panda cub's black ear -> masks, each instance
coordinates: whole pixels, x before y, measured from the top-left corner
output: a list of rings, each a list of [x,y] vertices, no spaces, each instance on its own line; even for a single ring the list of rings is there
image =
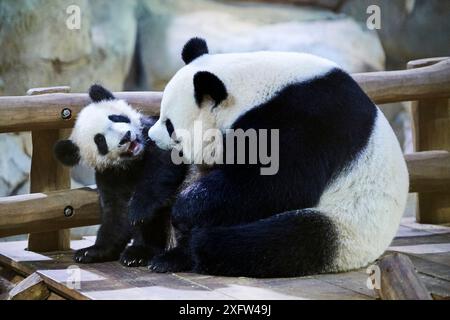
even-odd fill
[[[115,98],[113,94],[111,92],[100,85],[96,84],[95,84],[90,87],[89,91],[89,95],[92,101],[94,102],[98,102],[106,100],[114,100]]]
[[[205,54],[208,54],[209,52],[206,41],[205,40],[200,38],[195,37],[191,39],[184,45],[182,52],[182,58],[186,65],[187,64],[188,64],[197,58]]]
[[[207,71],[200,71],[195,74],[193,79],[194,87],[194,91],[195,99],[199,107],[200,107],[205,97],[205,96],[209,96],[215,103],[214,108],[227,98],[228,94],[225,86],[223,82],[215,75]]]
[[[79,148],[78,147],[72,140],[60,140],[55,144],[54,149],[54,154],[57,160],[58,160],[63,164],[67,166],[74,166],[78,164],[80,160]]]

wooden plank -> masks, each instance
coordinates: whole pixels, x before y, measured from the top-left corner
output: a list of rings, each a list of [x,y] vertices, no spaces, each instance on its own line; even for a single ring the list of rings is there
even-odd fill
[[[9,293],[9,300],[46,300],[50,296],[50,292],[47,286],[44,281],[37,273],[33,273],[15,286]]]
[[[419,223],[417,222],[415,217],[403,217],[401,220],[401,225],[405,227],[407,227],[418,230],[425,231],[426,231],[433,234],[443,234],[450,233],[450,227],[441,225],[425,224]]]
[[[450,57],[433,57],[431,58],[427,58],[415,60],[411,61],[407,63],[407,67],[408,69],[412,69],[421,68],[433,65],[439,62],[446,61],[444,60],[450,59]]]
[[[420,235],[421,236],[407,237],[396,237],[392,242],[389,248],[393,247],[410,246],[437,244],[450,244],[450,234],[435,234],[429,233],[428,236],[424,236]]]
[[[95,189],[86,187],[72,190],[63,190],[44,193],[38,193],[0,198],[0,237],[43,231],[51,231],[63,228],[70,228],[98,224],[100,220],[99,211],[98,195]],[[72,215],[66,216],[68,207],[72,210]]]
[[[0,271],[0,300],[5,300],[8,298],[8,294],[10,290],[14,287],[14,285],[10,280],[10,279],[4,277],[2,273]],[[1,271],[3,271],[1,267],[0,270]]]
[[[449,97],[450,83],[450,58],[433,65],[421,68],[401,71],[388,71],[365,73],[353,74],[353,78],[357,81],[362,88],[374,102],[379,104],[404,101],[411,101],[433,97]]]
[[[436,99],[434,100],[423,100],[413,103],[411,110],[412,110],[414,139],[415,150],[420,151],[440,149],[450,151],[450,105],[448,99]],[[448,169],[438,165],[438,159],[436,162],[428,161],[429,169],[428,169],[417,161],[415,169],[419,169],[422,174],[432,174],[431,177],[421,176],[417,181],[423,185],[418,196],[417,220],[421,223],[438,224],[450,223],[450,191],[441,191],[444,190],[450,190],[450,188],[440,189],[439,184],[439,179],[444,184],[448,183],[448,178],[438,179],[433,178],[441,172],[445,177]],[[430,187],[433,193],[423,192],[426,187]],[[446,157],[441,154],[442,160]]]
[[[378,298],[375,292],[367,287],[367,280],[370,275],[366,272],[366,268],[362,269],[343,273],[333,274],[327,274],[314,276],[314,278],[321,280],[340,287],[363,295],[369,298],[374,299]]]
[[[147,268],[125,268],[118,262],[113,262],[83,265],[78,265],[73,262],[73,252],[56,252],[43,255],[25,250],[26,242],[22,241],[13,243],[9,242],[0,243],[0,264],[10,267],[27,275],[35,272],[39,274],[51,290],[64,297],[70,299],[179,299],[183,300],[200,299],[229,299],[229,297],[218,292],[213,292],[197,285],[182,280],[172,274],[159,274],[150,272]],[[68,279],[72,274],[67,269],[76,266],[80,267],[80,285],[79,289],[68,286]]]
[[[418,272],[436,278],[446,281],[450,282],[450,274],[448,266],[444,264],[433,262],[427,259],[424,259],[421,255],[408,254],[409,259],[410,258]]]
[[[38,95],[52,93],[69,93],[71,90],[72,89],[68,86],[57,86],[53,87],[46,87],[34,88],[30,89],[27,91],[27,95]]]
[[[73,252],[58,252],[42,254],[26,251],[26,241],[12,243],[8,242],[0,243],[0,264],[12,266],[29,274],[37,271],[48,287],[59,295],[71,299],[372,299],[376,297],[365,288],[367,276],[364,269],[347,273],[323,275],[318,275],[313,277],[270,279],[259,279],[224,277],[216,277],[189,273],[167,274],[158,274],[150,272],[145,268],[126,268],[115,262],[84,265],[76,265],[73,261]],[[421,258],[411,257],[421,275],[421,279],[426,278],[425,285],[432,288],[431,292],[441,297],[445,296],[450,283],[445,278],[444,272],[448,273],[448,266],[426,260]],[[80,288],[69,288],[67,278],[72,274],[67,272],[68,268],[78,266],[80,270]],[[87,240],[72,241],[72,248],[78,248],[92,244],[92,239]]]
[[[436,96],[420,99],[414,99],[419,101],[412,102],[411,106],[411,110],[414,146],[415,151],[441,150],[450,151],[450,101],[448,96]],[[416,216],[418,222],[423,223],[439,224],[450,223],[450,190],[448,187],[446,191],[440,190],[435,193],[424,193],[423,191],[418,194],[418,200]],[[450,58],[443,61],[432,64],[436,61],[430,60],[421,60],[417,62],[409,62],[408,67],[409,71],[423,70],[423,65],[429,65],[424,68],[432,68],[450,62]],[[436,170],[434,164],[432,170],[445,172],[445,169]]]
[[[431,294],[434,300],[449,300],[450,298],[450,283],[446,281],[436,278],[423,274],[419,274],[419,277],[428,290]]]
[[[33,148],[32,161],[30,175],[30,193],[54,191],[61,189],[66,189],[70,188],[70,170],[58,162],[53,155],[53,146],[58,140],[66,138],[70,133],[66,130],[41,130],[32,132],[32,138]],[[70,229],[62,229],[57,231],[30,233],[28,241],[30,250],[39,252],[61,250],[67,250],[70,246]],[[38,223],[38,227],[45,228],[45,224]]]
[[[444,190],[450,190],[450,153],[446,151],[429,151],[425,152],[419,152],[405,155],[405,157],[408,168],[410,179],[410,192],[441,192]]]
[[[72,127],[77,114],[90,100],[87,94],[70,93],[56,93],[33,96],[0,97],[0,132],[30,131],[45,129],[59,129]],[[414,100],[432,97],[450,97],[450,58],[433,65],[413,70],[376,72],[353,74],[355,79],[375,103],[383,103]],[[162,92],[119,92],[114,94],[120,99],[124,99],[147,114],[158,115]],[[73,114],[70,120],[62,120],[61,113],[64,108],[69,108]]]
[[[431,296],[427,289],[420,279],[410,259],[405,255],[396,253],[394,254],[388,255],[379,260],[377,264],[380,269],[380,278],[381,280],[380,287],[376,289],[380,296],[384,300],[431,300]]]
[[[251,300],[294,300],[315,299],[322,300],[331,299],[346,300],[350,299],[355,300],[360,300],[373,299],[372,297],[335,284],[329,281],[324,281],[320,278],[312,277],[286,278],[259,279],[240,277],[219,277],[199,275],[190,273],[178,273],[177,276],[196,285],[202,286],[210,290],[221,293],[236,299]]]

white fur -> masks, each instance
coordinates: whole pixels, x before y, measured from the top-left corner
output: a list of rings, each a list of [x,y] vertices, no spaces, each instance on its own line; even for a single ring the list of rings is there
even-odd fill
[[[119,147],[119,142],[123,137],[127,131],[131,131],[131,140],[135,140],[141,133],[140,113],[135,110],[123,100],[106,100],[98,103],[92,103],[81,110],[78,116],[70,138],[80,149],[81,160],[89,166],[99,170],[103,170],[109,167],[121,166],[124,162],[119,155],[128,149],[128,143]],[[97,133],[103,134],[106,139],[109,151],[106,155],[99,154],[98,149],[94,141],[94,138]],[[108,119],[108,115],[125,115],[130,119],[130,123],[115,123]]]
[[[373,133],[368,144],[360,157],[329,186],[322,196],[317,209],[331,218],[338,227],[339,237],[339,246],[337,258],[334,264],[334,271],[350,270],[364,266],[378,258],[387,248],[395,235],[405,208],[409,185],[408,173],[399,143],[388,122],[379,109]]]
[[[149,130],[149,135],[162,149],[169,149],[175,147],[175,142],[169,136],[164,123],[166,119],[170,119],[176,131],[181,130],[189,132],[189,136],[197,139],[201,138],[203,134],[194,134],[194,121],[201,121],[203,133],[210,129],[217,128],[223,131],[229,128],[238,117],[254,107],[269,100],[283,87],[291,83],[303,82],[326,73],[337,66],[332,62],[309,54],[282,52],[254,52],[247,53],[204,55],[198,58],[178,71],[165,88],[161,106],[160,120]],[[211,112],[213,102],[206,100],[200,108],[196,103],[194,96],[193,76],[200,71],[208,71],[216,75],[224,83],[230,96]],[[178,134],[180,142],[180,148],[189,162],[201,163],[204,156],[212,152],[196,152],[192,149],[193,143],[182,138],[184,134]],[[202,150],[221,150],[216,146],[210,146],[211,142],[202,141],[203,146]]]

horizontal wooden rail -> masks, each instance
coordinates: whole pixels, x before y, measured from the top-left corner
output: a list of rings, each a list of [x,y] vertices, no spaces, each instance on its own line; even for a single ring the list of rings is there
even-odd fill
[[[11,132],[69,128],[73,127],[76,116],[82,108],[91,102],[87,94],[77,93],[52,93],[47,94],[28,96],[8,96],[0,97],[0,133]],[[162,92],[119,92],[114,94],[119,98],[125,100],[141,111],[149,115],[155,115],[159,114],[159,110]],[[65,121],[62,117],[62,113],[67,107],[71,112],[71,118]]]
[[[446,151],[428,151],[424,152],[419,152],[406,155],[405,158],[407,162],[410,179],[410,192],[419,192],[424,193],[446,191],[450,190],[450,153]]]
[[[46,193],[38,193],[0,198],[0,237],[37,232],[43,232],[83,226],[94,225],[99,223],[99,211],[98,196],[96,190],[92,188],[87,187],[78,189],[68,190],[54,191]]]
[[[404,101],[412,101],[429,98],[450,97],[450,58],[432,65],[416,69],[397,71],[389,71],[353,74],[354,78],[373,101],[379,104]]]
[[[40,193],[0,198],[0,237],[35,232],[43,232],[57,230],[63,228],[70,228],[98,224],[100,220],[99,213],[98,197],[95,189],[89,188],[79,188],[81,189],[65,190],[45,193]],[[431,151],[405,155],[411,179],[410,192],[427,192],[447,190],[450,188],[450,154],[445,151]],[[69,206],[73,208],[73,216],[66,217],[65,212]]]
[[[59,129],[72,127],[77,114],[83,106],[87,105],[90,101],[87,94],[65,93],[54,93],[31,96],[10,96],[0,97],[0,133],[5,132],[30,131],[44,129]],[[353,76],[375,103],[383,103],[414,100],[427,98],[450,97],[450,58],[433,65],[411,70],[378,72],[354,74]],[[116,96],[127,101],[134,106],[138,107],[142,112],[152,115],[158,115],[162,92],[118,92]],[[69,108],[73,114],[69,120],[63,120],[61,114],[65,108]]]

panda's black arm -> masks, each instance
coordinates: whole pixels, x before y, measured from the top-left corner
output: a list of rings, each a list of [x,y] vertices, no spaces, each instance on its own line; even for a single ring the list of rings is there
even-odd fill
[[[162,208],[167,207],[171,205],[180,185],[184,180],[187,170],[187,166],[183,164],[177,165],[172,162],[170,156],[170,152],[161,150],[154,146],[150,146],[146,152],[144,161],[145,163],[143,173],[139,179],[133,196],[131,197],[128,216],[129,220],[132,225],[141,224],[149,221],[155,218],[160,212],[164,212]]]

